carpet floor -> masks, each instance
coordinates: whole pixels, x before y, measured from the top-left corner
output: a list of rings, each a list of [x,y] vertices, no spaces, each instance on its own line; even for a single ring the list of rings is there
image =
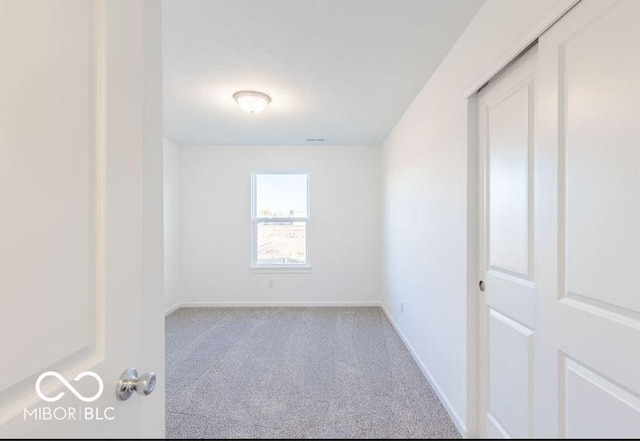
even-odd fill
[[[188,308],[177,310],[166,318],[166,429],[168,438],[460,438],[457,430],[425,378],[380,308],[337,308],[319,307],[315,308]]]

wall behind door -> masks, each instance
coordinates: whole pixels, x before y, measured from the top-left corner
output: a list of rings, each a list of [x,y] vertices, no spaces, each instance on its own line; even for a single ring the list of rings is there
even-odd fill
[[[167,243],[174,248],[168,261],[170,307],[178,303],[228,304],[243,303],[371,303],[380,301],[380,148],[376,146],[179,146],[167,141],[171,155],[166,155],[166,194],[170,200],[168,216],[174,221],[169,226]],[[251,194],[251,171],[255,170],[301,169],[310,171],[310,203],[311,213],[310,242],[311,272],[302,274],[258,274],[250,272]],[[273,288],[269,288],[269,280],[274,282]]]
[[[163,140],[163,156],[164,160],[163,164],[164,214],[164,243],[165,287],[165,310],[170,309],[178,303],[179,280],[179,274],[177,270],[179,266],[179,241],[180,237],[179,230],[179,209],[180,205],[179,194],[179,152],[180,146],[165,137]]]

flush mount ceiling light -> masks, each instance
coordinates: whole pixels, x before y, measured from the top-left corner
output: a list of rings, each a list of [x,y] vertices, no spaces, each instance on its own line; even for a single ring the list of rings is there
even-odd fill
[[[271,98],[266,94],[258,91],[244,90],[234,93],[233,97],[240,107],[243,110],[250,113],[258,113],[263,111],[271,101]]]

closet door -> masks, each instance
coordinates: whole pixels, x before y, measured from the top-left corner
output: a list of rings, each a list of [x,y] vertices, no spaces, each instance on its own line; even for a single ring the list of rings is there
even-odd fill
[[[537,283],[535,421],[537,436],[584,437],[640,437],[640,111],[640,2],[636,0],[617,1],[583,0],[539,39],[539,61],[537,81],[538,118],[534,156],[535,160],[536,203],[534,213]]]
[[[479,433],[490,438],[524,438],[533,436],[533,353],[535,321],[535,273],[533,265],[533,196],[532,159],[534,136],[536,47],[524,54],[507,69],[492,80],[478,95],[478,164],[479,274],[482,280],[477,292],[480,308],[478,319],[479,354]]]

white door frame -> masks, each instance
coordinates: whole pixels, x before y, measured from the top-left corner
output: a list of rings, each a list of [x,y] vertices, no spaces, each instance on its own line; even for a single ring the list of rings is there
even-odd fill
[[[480,411],[478,390],[479,386],[478,377],[479,357],[483,356],[480,346],[478,327],[478,316],[481,312],[477,294],[479,277],[477,268],[479,260],[478,251],[478,215],[477,211],[478,195],[477,172],[477,98],[479,90],[493,78],[497,76],[522,54],[548,29],[581,0],[559,0],[555,6],[537,22],[505,53],[491,64],[489,68],[472,83],[466,90],[464,96],[467,102],[467,377],[467,430],[464,435],[468,437],[478,437]]]

